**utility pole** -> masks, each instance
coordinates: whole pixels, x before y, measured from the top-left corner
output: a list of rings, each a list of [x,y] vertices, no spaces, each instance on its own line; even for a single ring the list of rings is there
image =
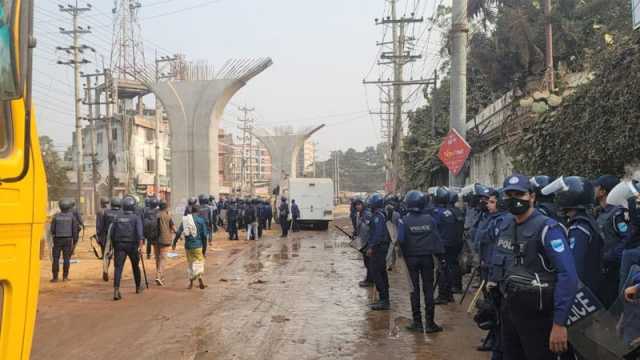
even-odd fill
[[[375,20],[376,25],[391,25],[392,29],[392,42],[381,42],[376,45],[382,46],[392,45],[392,51],[383,51],[380,58],[387,61],[378,62],[379,65],[393,65],[393,80],[363,81],[364,84],[370,84],[387,85],[392,87],[392,130],[390,147],[391,165],[390,174],[393,191],[399,191],[402,169],[402,159],[401,154],[403,135],[402,114],[403,116],[403,94],[402,90],[404,86],[415,85],[423,85],[432,83],[433,79],[423,79],[407,81],[403,80],[403,70],[405,65],[421,58],[421,55],[413,55],[410,50],[405,50],[407,43],[416,39],[406,37],[405,32],[407,24],[423,22],[423,18],[415,18],[413,13],[409,17],[403,16],[399,18],[397,14],[397,4],[398,0],[389,0],[391,7],[391,14],[388,18]]]
[[[249,108],[245,106],[238,109],[243,113],[243,118],[239,119],[241,126],[238,128],[242,131],[242,135],[241,160],[241,187],[244,195],[244,189],[246,188],[247,180],[247,162],[251,163],[251,158],[253,154],[251,152],[251,139],[252,137],[251,132],[253,129],[253,120],[247,115],[251,112],[255,111],[255,108]],[[249,155],[247,160],[247,145],[249,148]]]
[[[551,20],[551,0],[544,0],[545,31],[546,46],[545,57],[546,70],[545,75],[546,86],[549,91],[553,91],[555,87],[555,79],[553,57],[553,32]]]
[[[467,0],[453,0],[452,5],[452,49],[451,74],[450,128],[456,130],[464,139],[466,136],[466,115],[467,75],[466,71],[467,61],[467,43],[468,35]],[[457,176],[450,175],[449,180],[450,186],[457,186],[462,187],[466,178],[462,172]]]
[[[80,14],[91,10],[91,6],[81,7],[77,6],[79,1],[75,0],[75,6],[69,4],[66,8],[59,4],[59,11],[66,13],[71,14],[73,30],[60,29],[61,34],[66,35],[71,35],[74,43],[69,47],[56,47],[56,50],[63,51],[72,56],[72,60],[66,61],[58,61],[58,64],[65,65],[72,65],[74,69],[74,84],[75,118],[75,140],[76,146],[75,150],[76,156],[77,180],[77,186],[76,203],[80,212],[84,212],[82,205],[83,167],[84,157],[83,159],[82,128],[80,106],[81,99],[80,94],[80,65],[90,63],[85,59],[80,59],[80,54],[87,50],[96,51],[88,46],[79,44],[79,38],[81,34],[87,34],[91,32],[88,28],[86,29],[78,25],[78,18]]]
[[[106,114],[106,128],[108,152],[108,170],[109,176],[108,180],[109,194],[110,198],[114,196],[114,191],[115,173],[114,169],[115,163],[115,152],[113,140],[112,124],[113,118],[113,108],[116,104],[114,96],[114,83],[112,74],[109,69],[104,69],[105,85],[105,92]]]
[[[437,91],[438,75],[437,68],[434,72],[434,82],[433,91],[431,99],[431,114],[432,118],[431,125],[431,134],[433,140],[434,138],[435,141],[436,135],[436,101]]]
[[[85,97],[84,104],[88,106],[87,119],[89,123],[90,135],[90,151],[92,174],[92,189],[93,193],[92,200],[94,214],[97,214],[99,207],[99,197],[97,189],[98,175],[96,154],[97,156],[96,145],[96,130],[95,123],[96,117],[94,117],[93,108],[94,104],[98,110],[97,100],[93,102],[92,95],[92,91],[96,89],[96,88],[92,86],[92,78],[96,78],[101,74],[82,74],[81,77],[85,78],[86,82],[85,87]]]
[[[156,196],[160,197],[160,163],[161,153],[160,132],[160,128],[163,118],[163,111],[160,100],[157,96],[155,100],[155,170],[154,187]],[[156,83],[164,79],[174,79],[177,75],[175,71],[164,73],[161,72],[161,66],[165,63],[174,63],[180,58],[176,55],[170,57],[166,56],[158,57],[156,49],[155,62],[155,69]]]

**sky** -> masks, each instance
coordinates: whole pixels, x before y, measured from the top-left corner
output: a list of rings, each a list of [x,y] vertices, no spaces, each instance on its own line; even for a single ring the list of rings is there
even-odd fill
[[[156,48],[161,56],[184,52],[188,60],[206,61],[218,68],[228,59],[270,57],[275,64],[252,80],[232,98],[226,109],[221,128],[236,129],[240,106],[254,107],[257,128],[290,125],[296,128],[326,124],[326,128],[314,135],[313,140],[318,143],[318,157],[325,160],[332,150],[373,146],[382,141],[379,118],[368,111],[380,111],[378,89],[374,86],[363,86],[362,79],[377,80],[382,67],[374,66],[379,49],[375,44],[385,36],[390,41],[390,32],[374,24],[374,19],[384,17],[389,12],[387,0],[139,0],[142,5],[140,15],[146,62],[152,63]],[[55,1],[39,1],[36,6],[35,17],[38,46],[35,53],[34,98],[37,107],[39,134],[52,137],[61,151],[71,144],[74,123],[73,106],[73,73],[71,67],[56,63],[70,59],[66,53],[54,50],[58,46],[69,46],[71,39],[59,33],[59,28],[71,28],[71,16],[58,10],[58,4],[66,6],[69,2]],[[93,63],[83,66],[83,71],[90,73],[109,63],[113,0],[96,0],[91,3],[93,9],[81,16],[79,24],[92,27],[92,33],[82,37],[81,43],[94,47],[97,51],[84,56]],[[427,55],[412,66],[407,66],[406,77],[429,77],[437,63],[434,53],[438,50],[441,35],[426,21],[408,30],[419,39],[414,52]],[[398,14],[409,16],[412,11],[428,20],[437,4],[448,3],[442,0],[398,0]],[[425,101],[417,90],[411,98],[407,109],[423,105]],[[406,87],[405,94],[410,95],[415,89]]]

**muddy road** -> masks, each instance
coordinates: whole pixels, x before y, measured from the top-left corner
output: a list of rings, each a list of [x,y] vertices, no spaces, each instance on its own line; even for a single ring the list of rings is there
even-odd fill
[[[123,281],[123,301],[112,302],[112,284],[101,282],[98,262],[87,257],[79,264],[72,265],[70,283],[48,284],[49,262],[43,262],[43,275],[36,332],[33,346],[32,359],[256,359],[489,359],[488,354],[474,351],[483,334],[474,325],[464,306],[452,305],[437,308],[437,320],[446,331],[435,335],[413,334],[404,329],[411,317],[406,275],[398,270],[390,274],[392,311],[371,312],[366,305],[374,299],[374,291],[356,286],[364,272],[359,255],[347,245],[349,240],[334,230],[326,232],[307,231],[295,233],[282,240],[274,230],[258,242],[228,241],[219,233],[208,256],[205,278],[209,288],[186,290],[186,267],[182,257],[172,261],[164,289],[153,284],[141,295],[135,295],[128,264]],[[147,260],[147,271],[153,280],[153,260]]]

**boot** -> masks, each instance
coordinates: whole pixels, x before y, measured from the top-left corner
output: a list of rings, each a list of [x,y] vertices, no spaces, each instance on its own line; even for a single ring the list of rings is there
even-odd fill
[[[58,282],[58,278],[57,276],[53,276],[51,280],[50,281],[51,283],[55,283]]]
[[[370,305],[371,310],[377,311],[381,311],[390,310],[390,304],[389,300],[381,300],[378,302]]]
[[[122,299],[122,297],[120,293],[119,288],[114,288],[114,295],[113,297],[114,301],[117,301]]]
[[[411,332],[422,333],[424,332],[424,328],[422,323],[420,320],[416,321],[414,320],[410,325],[406,326],[406,329]]]
[[[433,321],[427,321],[427,324],[425,328],[425,333],[429,334],[431,333],[435,333],[443,331],[443,329]]]
[[[193,287],[193,280],[190,280],[187,289],[191,290]]]
[[[141,294],[144,290],[143,286],[139,285],[140,286],[136,286],[136,294]]]
[[[102,278],[104,282],[108,282],[109,280],[109,276],[107,272],[103,272],[102,277]]]
[[[373,282],[371,281],[363,280],[358,283],[359,287],[366,288],[372,287],[373,286]]]
[[[435,300],[435,305],[445,305],[451,302],[452,302],[456,301],[454,300],[452,295],[451,295],[447,297],[443,296],[438,296]]]
[[[63,276],[63,282],[67,282],[70,281],[69,277],[67,276]]]

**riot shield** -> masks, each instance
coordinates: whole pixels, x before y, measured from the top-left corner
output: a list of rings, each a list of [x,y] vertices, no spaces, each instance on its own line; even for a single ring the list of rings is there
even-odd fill
[[[546,196],[554,194],[561,191],[566,191],[570,188],[566,185],[564,181],[564,176],[563,178],[562,176],[552,182],[541,190],[542,195]]]
[[[638,195],[638,191],[632,182],[626,181],[622,181],[612,189],[607,198],[607,203],[613,205],[619,206],[628,207],[628,200]]]
[[[640,300],[629,302],[621,295],[618,299],[608,310],[604,309],[597,299],[586,288],[582,288],[578,293],[572,307],[569,328],[569,339],[573,347],[584,359],[593,360],[636,359],[640,341]],[[632,275],[639,271],[640,267],[634,266],[627,281],[626,288]]]

